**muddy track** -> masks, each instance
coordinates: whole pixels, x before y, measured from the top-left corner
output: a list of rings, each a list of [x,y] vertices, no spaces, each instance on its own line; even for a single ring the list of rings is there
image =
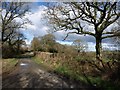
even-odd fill
[[[69,80],[64,80],[66,79],[61,78],[57,75],[55,73],[49,72],[43,67],[35,63],[29,58],[21,58],[23,59],[19,59],[19,62],[17,66],[16,65],[16,69],[9,74],[5,76],[4,77],[2,80],[2,86],[3,90],[5,88],[84,88],[84,90],[88,89],[89,90],[90,90],[90,87],[87,85],[82,84],[84,83],[76,83]],[[94,89],[92,88],[91,88],[92,90]]]

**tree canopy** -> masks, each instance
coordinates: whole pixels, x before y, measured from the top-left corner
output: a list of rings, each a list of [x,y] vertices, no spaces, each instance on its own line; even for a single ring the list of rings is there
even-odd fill
[[[30,9],[28,3],[20,2],[2,2],[2,8],[1,12],[2,14],[0,15],[2,22],[2,26],[1,24],[2,29],[1,33],[2,31],[2,43],[6,42],[11,36],[14,32],[14,30],[18,29],[23,28],[26,23],[31,22],[26,18],[24,18],[25,15],[29,10]],[[17,19],[21,19],[20,22],[17,22]]]
[[[100,59],[101,55],[101,44],[103,39],[112,37],[117,36],[119,36],[119,30],[107,30],[107,29],[110,25],[115,23],[119,18],[120,16],[120,12],[117,5],[118,5],[118,2],[67,2],[64,3],[56,4],[48,7],[47,14],[47,18],[49,19],[49,23],[54,25],[55,31],[64,30],[69,31],[66,37],[66,39],[68,35],[71,34],[75,33],[81,35],[89,35],[93,36],[96,40],[96,58],[99,59]],[[91,30],[88,28],[85,27],[91,26],[94,28]]]
[[[24,33],[20,32],[21,27],[22,28],[25,28],[25,24],[30,23],[30,21],[26,18],[24,17],[26,13],[28,13],[30,9],[29,4],[30,3],[20,2],[2,2],[2,4],[0,12],[1,14],[0,13],[1,24],[0,22],[1,27],[1,31],[0,31],[2,35],[1,37],[2,43],[2,50],[3,48],[2,53],[4,58],[4,56],[7,57],[11,57],[19,53],[20,53],[20,49],[25,42],[24,40],[26,39],[23,34]]]

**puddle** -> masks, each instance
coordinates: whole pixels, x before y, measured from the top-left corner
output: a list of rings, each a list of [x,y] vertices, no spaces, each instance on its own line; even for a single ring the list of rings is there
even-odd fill
[[[21,63],[20,66],[27,66],[29,64],[23,63]]]

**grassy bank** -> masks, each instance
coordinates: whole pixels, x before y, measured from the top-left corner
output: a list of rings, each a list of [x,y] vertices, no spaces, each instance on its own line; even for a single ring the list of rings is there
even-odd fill
[[[2,73],[2,59],[0,59],[0,76]]]
[[[90,83],[87,81],[85,76],[81,74],[81,75],[76,73],[74,70],[69,68],[69,66],[61,64],[60,65],[60,61],[58,65],[58,63],[56,64],[52,63],[54,64],[51,64],[51,60],[48,62],[44,62],[44,60],[38,57],[34,57],[33,60],[34,62],[40,65],[42,65],[48,68],[50,69],[48,70],[52,70],[58,74],[63,75],[63,76],[74,80],[78,80],[88,84]],[[91,82],[94,86],[94,84],[99,85],[101,81],[102,83],[102,80],[98,77],[90,77],[90,76],[86,78],[90,79]]]
[[[17,66],[18,60],[13,58],[14,59],[2,59],[2,73],[4,74],[10,72],[14,69],[15,69],[16,64]]]
[[[45,63],[44,60],[38,57],[32,57],[32,60],[39,65],[43,67],[47,70],[49,71],[53,71],[54,70],[50,65],[50,63]]]
[[[88,74],[84,74],[84,72],[86,73],[86,71],[83,72],[82,69],[81,71],[79,66],[79,68],[77,67],[78,68],[74,67],[79,65],[75,65],[76,60],[74,61],[64,62],[66,61],[64,60],[59,60],[59,58],[55,58],[55,60],[51,58],[50,58],[46,60],[45,59],[47,58],[42,59],[44,58],[41,58],[41,56],[37,56],[33,58],[34,62],[36,62],[38,64],[43,65],[52,70],[56,72],[56,73],[68,78],[74,80],[81,81],[87,84],[91,84],[97,87],[101,87],[105,89],[106,90],[113,90],[117,89],[116,90],[118,89],[117,85],[115,85],[111,82],[106,81],[102,79],[102,76],[99,76],[95,75],[97,76],[92,76],[91,73],[97,74],[94,72],[88,73]],[[69,62],[73,62],[72,63],[71,66]],[[90,69],[88,66],[89,70],[91,70],[93,69]],[[83,67],[85,66],[86,67],[84,64]]]

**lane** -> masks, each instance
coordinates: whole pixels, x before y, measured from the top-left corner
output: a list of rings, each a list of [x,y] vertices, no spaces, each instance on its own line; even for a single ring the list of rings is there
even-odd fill
[[[19,59],[19,62],[15,70],[13,71],[2,79],[2,88],[84,88],[84,90],[87,90],[87,87],[88,88],[89,88],[88,90],[89,90],[91,89],[89,87],[90,86],[84,85],[86,84],[75,82],[70,81],[72,80],[67,80],[63,78],[60,77],[54,73],[50,72],[47,71],[44,67],[39,65],[34,62],[29,58],[21,58],[23,59]],[[93,87],[92,89],[93,90]]]
[[[26,59],[21,59],[20,58],[19,63],[15,71],[12,72],[2,80],[3,82],[2,81],[3,85],[2,84],[3,88],[32,88],[30,87],[35,88],[52,88],[50,87],[58,88],[62,88],[64,85],[64,87],[68,87],[68,85],[66,84],[63,85],[63,83],[62,79],[61,79],[55,75],[48,72],[43,69],[45,68],[40,67],[30,59],[28,59],[24,58]]]

